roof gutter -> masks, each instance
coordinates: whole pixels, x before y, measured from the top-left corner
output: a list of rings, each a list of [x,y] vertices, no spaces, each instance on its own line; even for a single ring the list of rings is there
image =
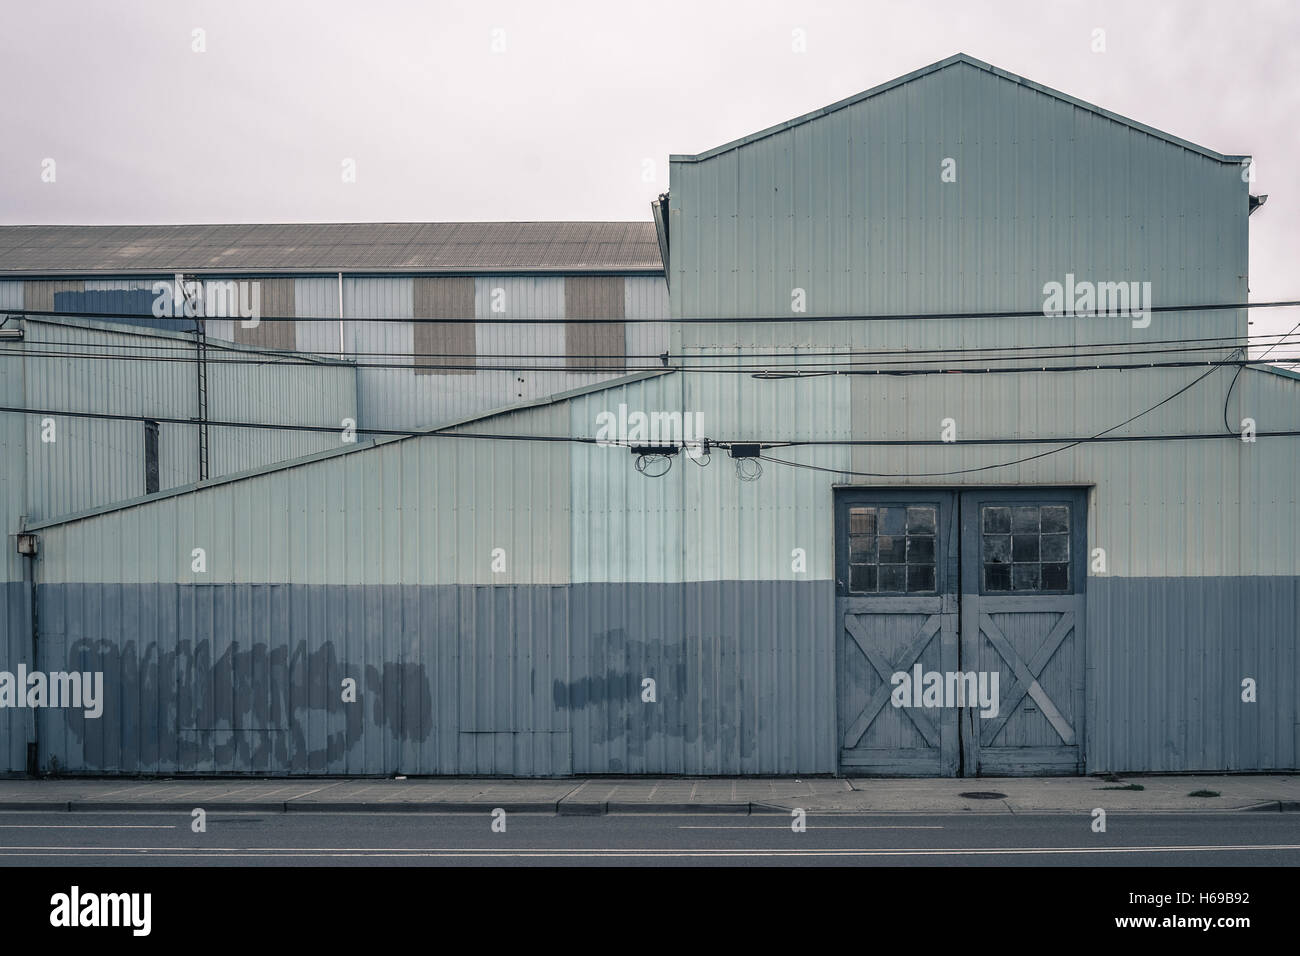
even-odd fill
[[[651,203],[652,212],[665,278],[665,284],[670,287],[669,261],[669,222],[668,217],[670,196],[670,192],[665,192]]]

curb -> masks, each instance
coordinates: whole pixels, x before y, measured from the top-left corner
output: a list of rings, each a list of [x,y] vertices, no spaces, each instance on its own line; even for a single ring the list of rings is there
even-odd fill
[[[747,802],[737,803],[632,803],[610,802],[606,805],[608,813],[628,814],[649,813],[668,813],[679,814],[690,813],[713,814],[750,814],[752,805]]]
[[[311,802],[307,803],[288,801],[285,805],[285,812],[290,813],[382,812],[440,813],[478,813],[489,814],[498,809],[511,813],[558,813],[556,801],[538,802],[460,802],[438,801],[377,803],[373,802]]]
[[[188,813],[199,807],[210,813],[252,812],[269,813],[489,813],[498,808],[510,813],[584,816],[666,814],[788,815],[793,808],[754,802],[719,803],[645,803],[565,800],[533,802],[398,801],[384,802],[344,801],[206,802],[200,799],[189,801],[130,802],[85,800],[0,801],[0,812]],[[918,807],[905,809],[804,807],[809,814],[828,815],[838,814],[905,815],[1014,813],[1035,814],[1083,813],[1080,808],[997,808],[990,806],[959,808]],[[1245,806],[1205,808],[1179,807],[1125,808],[1114,813],[1300,812],[1300,801],[1271,800]]]
[[[604,802],[581,802],[562,800],[557,804],[556,813],[560,816],[596,816],[605,815],[608,811],[608,805]]]
[[[1270,801],[1241,808],[1242,810],[1247,811],[1280,812],[1300,812],[1300,802],[1294,801]]]
[[[227,812],[235,810],[258,812],[283,812],[285,804],[281,802],[216,803],[208,804],[196,800],[184,802],[128,803],[105,801],[70,801],[67,805],[68,812],[170,812],[189,813],[195,809],[202,809],[208,812]],[[0,805],[0,809],[8,809],[7,805]]]

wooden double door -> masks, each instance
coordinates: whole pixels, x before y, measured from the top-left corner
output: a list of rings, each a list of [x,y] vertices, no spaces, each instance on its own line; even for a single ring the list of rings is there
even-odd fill
[[[841,774],[942,776],[1075,774],[1083,772],[1084,658],[1084,611],[1086,576],[1086,493],[1083,489],[1000,488],[983,490],[919,489],[841,489],[836,492],[837,639],[839,766]]]

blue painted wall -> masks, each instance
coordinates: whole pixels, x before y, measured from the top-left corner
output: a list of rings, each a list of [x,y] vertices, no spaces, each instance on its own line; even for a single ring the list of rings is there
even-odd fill
[[[833,593],[828,582],[711,582],[673,585],[481,586],[382,586],[110,584],[41,585],[41,669],[104,672],[107,706],[98,720],[74,710],[41,710],[41,770],[83,773],[500,774],[531,776],[576,773],[829,773],[834,772]],[[356,679],[357,703],[342,702],[342,680]],[[642,701],[642,680],[656,680],[656,702]]]
[[[771,581],[550,586],[42,585],[39,589],[41,668],[105,671],[108,706],[97,721],[77,711],[41,711],[41,769],[82,773],[497,774],[536,776],[590,773],[779,774],[835,772],[833,585]],[[1089,580],[1087,771],[1296,770],[1299,577]],[[1243,677],[1258,681],[1258,703],[1240,702]],[[357,680],[357,703],[341,701],[343,678]],[[641,701],[644,677],[656,680],[656,703]],[[0,711],[0,720],[29,719],[30,712]],[[23,597],[10,585],[9,606]]]

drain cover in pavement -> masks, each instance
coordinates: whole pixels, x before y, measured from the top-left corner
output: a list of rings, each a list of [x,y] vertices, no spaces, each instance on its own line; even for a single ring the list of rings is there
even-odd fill
[[[1007,794],[993,791],[974,791],[970,792],[964,792],[959,794],[960,797],[971,799],[1004,799]]]

